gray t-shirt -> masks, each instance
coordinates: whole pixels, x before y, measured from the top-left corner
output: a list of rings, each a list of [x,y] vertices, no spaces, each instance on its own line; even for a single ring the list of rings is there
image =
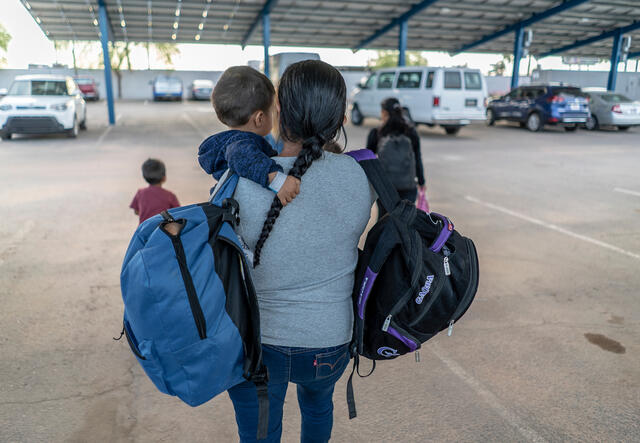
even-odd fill
[[[261,321],[262,343],[294,347],[318,348],[340,345],[351,341],[353,322],[352,293],[354,281],[354,272],[358,257],[358,241],[368,222],[372,203],[374,197],[364,172],[354,159],[348,156],[325,152],[322,158],[314,161],[301,180],[301,191],[292,203],[283,208],[261,253],[261,264],[252,271],[259,302]],[[251,181],[241,178],[234,195],[240,206],[240,226],[238,232],[253,251],[274,196],[272,192]],[[295,161],[295,157],[274,157],[287,173]]]

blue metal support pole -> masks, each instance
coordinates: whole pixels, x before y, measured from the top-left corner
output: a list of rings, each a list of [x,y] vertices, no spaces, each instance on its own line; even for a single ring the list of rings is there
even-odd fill
[[[524,30],[523,26],[519,26],[515,32],[515,39],[513,57],[513,70],[511,82],[511,90],[517,87],[519,83],[519,78],[520,64],[523,52]]]
[[[266,0],[261,10],[257,16],[256,16],[248,30],[245,34],[241,42],[242,49],[244,49],[248,43],[264,16],[269,14],[276,6],[279,0]]]
[[[109,22],[106,7],[103,1],[99,1],[99,22],[103,55],[104,66],[105,84],[107,100],[109,125],[115,125],[115,114],[112,83],[111,64],[109,53]]]
[[[399,51],[398,60],[398,66],[406,66],[406,54],[408,35],[408,20],[404,20],[400,22],[399,29],[399,40],[398,47]]]
[[[614,37],[612,52],[610,61],[611,65],[608,77],[607,90],[610,91],[615,91],[618,70],[618,66],[620,59],[620,50],[622,42],[623,36],[622,32],[619,29]]]
[[[270,77],[270,60],[269,56],[270,36],[270,14],[265,14],[262,16],[263,34],[264,58],[264,72],[265,76]]]
[[[376,31],[368,37],[360,41],[352,50],[356,51],[360,50],[367,46],[375,40],[385,34],[404,21],[408,20],[414,16],[438,1],[439,0],[423,0],[413,6],[403,14],[393,19],[386,25]]]

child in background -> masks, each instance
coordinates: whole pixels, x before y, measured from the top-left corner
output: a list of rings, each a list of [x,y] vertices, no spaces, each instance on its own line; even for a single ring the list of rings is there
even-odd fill
[[[230,129],[213,135],[202,142],[198,151],[198,160],[202,168],[218,181],[226,170],[230,169],[240,176],[253,181],[275,192],[284,206],[292,201],[299,194],[300,182],[297,178],[284,174],[282,167],[269,157],[279,154],[266,138],[271,132],[275,113],[275,90],[270,80],[260,72],[248,66],[238,66],[227,69],[218,80],[212,95],[212,103],[217,116]]]
[[[139,224],[151,217],[160,213],[165,210],[180,206],[179,202],[175,195],[171,192],[162,188],[162,184],[166,181],[166,169],[164,163],[159,160],[150,158],[142,164],[142,173],[149,186],[138,190],[130,206],[139,217]]]

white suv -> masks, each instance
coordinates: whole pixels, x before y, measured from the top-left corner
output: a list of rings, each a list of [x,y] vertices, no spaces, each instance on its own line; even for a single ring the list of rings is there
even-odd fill
[[[23,75],[15,78],[5,97],[0,100],[0,137],[4,140],[9,140],[15,133],[30,134],[53,133],[65,133],[70,137],[76,137],[80,129],[86,129],[86,109],[85,102],[78,87],[72,77],[56,75]]]
[[[479,70],[462,68],[413,67],[402,67],[375,71],[355,92],[352,98],[351,120],[354,125],[360,125],[365,117],[379,117],[381,101],[392,96],[397,98],[413,121],[431,126],[440,125],[451,135],[456,134],[462,126],[475,122],[485,122],[487,90],[486,83]]]

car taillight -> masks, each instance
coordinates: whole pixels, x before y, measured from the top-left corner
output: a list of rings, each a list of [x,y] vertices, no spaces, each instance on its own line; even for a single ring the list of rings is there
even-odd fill
[[[440,98],[441,97],[435,96],[433,98],[433,107],[439,107],[440,103]]]
[[[622,114],[622,110],[620,105],[618,103],[611,108],[611,111],[615,113]]]
[[[561,103],[565,101],[564,97],[555,95],[551,97],[548,100],[549,103]]]

